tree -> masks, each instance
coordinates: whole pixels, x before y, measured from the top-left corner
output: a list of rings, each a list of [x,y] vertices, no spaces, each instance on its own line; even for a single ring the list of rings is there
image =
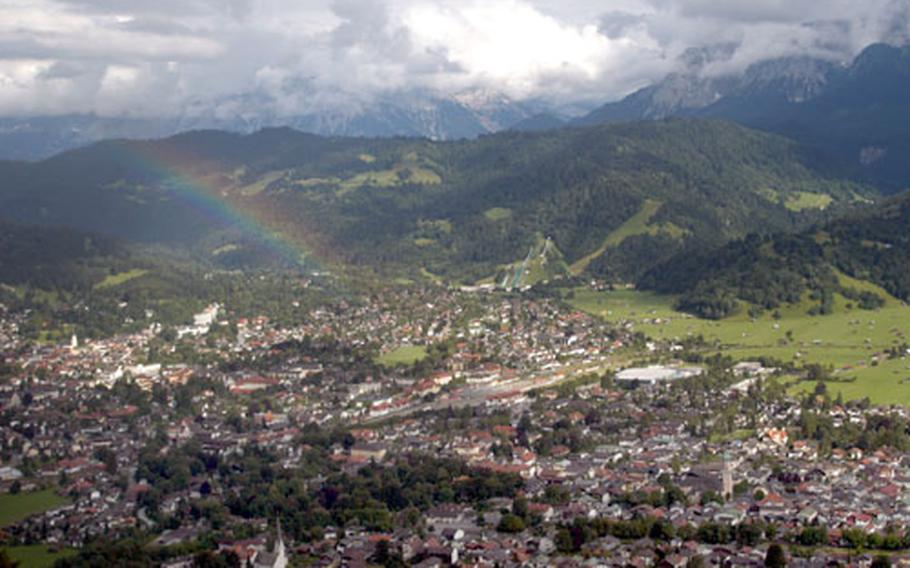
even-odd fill
[[[523,519],[527,518],[529,514],[529,508],[527,499],[523,497],[519,496],[514,498],[512,504],[512,513],[517,516]]]
[[[562,553],[570,553],[575,551],[573,538],[568,528],[564,527],[560,527],[557,531],[554,540],[557,550]]]
[[[828,540],[828,535],[827,528],[823,526],[808,526],[810,527],[805,527],[798,537],[800,544],[807,546],[818,546],[827,544]]]
[[[778,543],[774,543],[769,546],[766,554],[764,564],[768,568],[785,568],[787,565],[786,555],[782,547]]]
[[[890,568],[891,564],[890,560],[887,556],[879,555],[874,558],[871,564],[871,568]]]
[[[19,562],[15,561],[10,557],[5,549],[0,549],[0,568],[16,568],[19,566]]]
[[[525,528],[525,524],[522,518],[513,514],[505,514],[502,518],[497,528],[498,531],[508,533],[517,533],[522,532]]]
[[[381,539],[377,544],[375,553],[373,559],[378,564],[385,564],[389,560],[390,556],[390,552],[389,541],[385,539]]]

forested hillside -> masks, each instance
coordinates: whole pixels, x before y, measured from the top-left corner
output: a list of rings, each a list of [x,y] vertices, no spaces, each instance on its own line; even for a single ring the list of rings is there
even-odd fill
[[[279,128],[245,136],[212,131],[191,133],[155,142],[110,141],[33,164],[4,164],[11,172],[0,185],[1,214],[16,221],[67,226],[144,243],[163,243],[187,247],[208,260],[230,264],[261,258],[297,262],[303,257],[333,266],[365,265],[391,275],[432,275],[467,282],[500,275],[546,238],[553,240],[549,255],[573,266],[573,272],[630,280],[687,246],[714,246],[749,233],[793,230],[830,216],[869,193],[869,189],[824,175],[823,168],[793,142],[720,121],[673,120],[532,133],[510,132],[459,142],[325,138]]]
[[[811,300],[813,313],[825,314],[831,311],[835,295],[839,294],[859,307],[874,308],[883,304],[885,298],[862,282],[871,282],[880,286],[888,293],[904,301],[910,300],[910,196],[902,196],[882,205],[797,234],[766,236],[751,235],[745,239],[733,242],[717,250],[690,251],[656,267],[642,278],[641,286],[666,293],[682,294],[679,308],[705,317],[720,318],[742,308],[740,300],[748,302],[753,311],[777,309],[784,304]]]

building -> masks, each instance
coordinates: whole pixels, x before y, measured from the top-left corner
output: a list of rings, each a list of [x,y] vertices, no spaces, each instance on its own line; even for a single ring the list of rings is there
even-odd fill
[[[257,554],[253,564],[254,568],[286,568],[288,564],[288,560],[287,553],[279,519],[276,526],[276,539],[271,552],[265,551]]]
[[[633,382],[654,384],[682,379],[697,376],[703,374],[703,369],[696,367],[669,367],[656,365],[652,366],[626,369],[616,374],[616,381]]]

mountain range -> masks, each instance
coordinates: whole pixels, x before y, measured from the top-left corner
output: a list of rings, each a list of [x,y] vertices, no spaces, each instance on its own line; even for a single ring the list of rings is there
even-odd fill
[[[123,118],[81,115],[0,118],[0,159],[34,160],[102,140],[114,138],[145,139],[160,138],[192,130],[213,129],[244,133],[281,126],[328,136],[379,137],[407,136],[440,140],[464,139],[505,130],[532,131],[674,117],[692,117],[730,120],[752,128],[780,134],[797,141],[840,167],[836,174],[896,192],[910,187],[910,161],[902,159],[910,150],[910,125],[903,119],[910,111],[910,48],[873,43],[849,63],[806,57],[792,57],[759,61],[740,73],[718,73],[712,65],[730,54],[725,52],[689,54],[683,69],[618,101],[608,103],[584,115],[569,120],[549,103],[516,101],[492,90],[475,90],[449,95],[422,90],[405,91],[370,97],[338,92],[328,99],[304,84],[294,87],[292,105],[263,90],[189,104],[180,116],[168,118]],[[298,110],[291,113],[280,110],[289,106]]]
[[[12,117],[0,118],[0,160],[40,160],[61,152],[103,140],[116,138],[139,139],[161,138],[188,131],[214,129],[248,134],[268,127],[287,127],[328,136],[377,137],[407,136],[441,140],[470,138],[507,129],[543,114],[547,107],[541,102],[517,102],[501,94],[486,90],[467,91],[452,96],[417,90],[366,98],[340,93],[331,104],[317,101],[303,105],[305,109],[290,115],[273,109],[281,105],[266,93],[258,92],[191,104],[180,116],[164,118],[140,118],[106,117],[86,114],[16,118]],[[547,128],[563,124],[559,119]]]
[[[849,65],[808,58],[788,58],[759,62],[738,75],[704,76],[697,74],[674,74],[657,84],[640,90],[617,102],[607,104],[571,122],[577,126],[683,116],[731,120],[746,126],[787,136],[825,155],[832,162],[840,165],[839,174],[877,185],[892,193],[910,187],[910,163],[906,158],[910,149],[910,125],[905,118],[910,112],[910,47],[875,44],[866,48]]]
[[[722,317],[748,304],[750,310],[774,309],[812,296],[818,310],[828,309],[835,298],[874,307],[883,296],[907,300],[907,199],[887,197],[910,185],[910,132],[904,118],[910,110],[910,49],[874,44],[848,65],[805,58],[760,62],[738,76],[678,74],[568,123],[539,106],[518,104],[491,92],[477,92],[442,99],[423,94],[377,101],[337,115],[319,113],[295,118],[298,128],[330,132],[327,137],[289,128],[261,128],[277,118],[223,114],[226,104],[194,112],[194,123],[219,127],[166,136],[190,123],[70,117],[72,138],[55,138],[55,148],[116,136],[37,161],[0,161],[0,222],[10,222],[3,237],[12,256],[0,257],[0,272],[48,283],[58,281],[53,263],[16,240],[53,243],[72,237],[89,245],[74,270],[81,288],[110,266],[126,269],[139,258],[132,247],[160,247],[210,267],[304,266],[382,278],[526,286],[556,278],[598,278],[680,295],[680,307],[703,316]],[[61,119],[35,119],[28,128],[7,120],[0,141],[25,140],[17,149],[46,148]],[[155,140],[130,140],[154,129]],[[873,291],[855,279],[878,285]]]

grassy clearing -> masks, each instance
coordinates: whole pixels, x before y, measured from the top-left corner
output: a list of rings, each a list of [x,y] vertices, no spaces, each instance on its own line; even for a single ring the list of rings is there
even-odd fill
[[[408,183],[422,185],[436,185],[442,182],[441,177],[431,170],[414,165],[403,165],[393,169],[364,172],[341,182],[335,194],[342,196],[362,187],[397,187]]]
[[[434,220],[422,220],[418,221],[418,226],[421,230],[430,231],[439,231],[446,234],[451,234],[453,228],[452,221],[445,219],[438,219]]]
[[[581,275],[593,261],[605,253],[608,248],[617,246],[629,237],[648,233],[653,229],[648,227],[648,223],[661,207],[662,203],[658,201],[648,199],[643,204],[639,211],[611,233],[607,237],[599,248],[590,254],[580,259],[571,265],[571,270],[574,275]]]
[[[796,192],[786,198],[784,205],[789,210],[797,212],[807,209],[825,209],[833,202],[833,198],[827,194],[821,194],[805,192]]]
[[[118,286],[134,279],[139,278],[147,274],[150,271],[143,269],[134,269],[107,276],[104,280],[94,285],[94,289],[98,290]]]
[[[775,203],[780,203],[780,195],[778,191],[772,188],[767,187],[757,190],[757,193],[770,202]]]
[[[523,268],[520,280],[520,286],[531,286],[559,275],[566,274],[569,270],[562,253],[553,242],[545,238],[542,234],[538,233],[536,237],[537,240],[530,252],[530,257],[522,257],[522,259],[508,265],[499,266],[498,274],[478,282],[478,285],[490,281],[494,283],[502,283],[504,275],[507,286],[512,286],[515,282],[515,275],[519,269]]]
[[[485,211],[484,215],[487,220],[494,222],[511,218],[513,213],[511,209],[507,208],[498,207],[494,207]]]
[[[821,193],[804,192],[800,191],[783,195],[775,189],[766,187],[758,190],[756,192],[770,202],[784,205],[789,210],[796,212],[802,211],[808,209],[826,209],[833,201],[833,197],[827,194]]]
[[[885,307],[891,307],[903,305],[901,301],[893,296],[883,288],[871,282],[857,279],[849,276],[841,272],[837,271],[837,276],[840,284],[845,287],[854,289],[861,292],[870,292],[879,296],[885,300]]]
[[[690,234],[689,230],[682,228],[675,224],[670,222],[662,223],[655,225],[651,225],[647,227],[646,233],[654,236],[662,234],[666,235],[674,239],[681,239]]]
[[[442,178],[434,170],[427,167],[428,163],[420,158],[414,151],[405,155],[400,162],[390,169],[364,172],[339,182],[336,195],[341,196],[363,187],[395,187],[407,184],[428,185],[437,185],[442,183]],[[366,163],[375,162],[375,157],[369,156],[372,160],[364,159],[365,155],[360,158]]]
[[[392,367],[399,364],[403,364],[410,365],[426,357],[428,352],[424,346],[403,345],[380,356],[377,361],[380,364],[387,367]]]
[[[227,244],[213,250],[211,253],[212,256],[218,256],[239,250],[239,245],[235,244]]]
[[[828,390],[835,395],[839,390],[847,399],[859,399],[867,396],[876,404],[896,403],[910,405],[910,357],[888,360],[883,352],[889,348],[903,343],[910,332],[910,308],[891,297],[883,309],[872,311],[847,308],[848,300],[838,296],[835,301],[835,314],[810,317],[806,312],[811,303],[806,302],[781,309],[781,320],[775,320],[769,313],[753,321],[745,311],[721,321],[702,320],[673,310],[675,298],[636,291],[596,292],[581,288],[570,302],[577,308],[610,320],[632,322],[637,329],[654,338],[675,340],[698,335],[721,344],[723,352],[737,359],[744,360],[763,355],[787,361],[815,362],[833,366],[837,379],[856,378],[855,382],[831,382]],[[796,385],[795,390],[808,388],[804,385]]]
[[[419,272],[422,277],[438,285],[444,285],[445,283],[443,278],[438,275],[433,273],[425,267],[421,267]]]
[[[48,568],[54,565],[58,560],[76,555],[76,549],[51,550],[47,545],[41,544],[27,546],[14,546],[6,549],[13,561],[18,562],[21,568]]]
[[[278,171],[272,171],[265,174],[252,183],[245,185],[239,189],[239,193],[244,196],[255,196],[262,192],[271,184],[287,176],[289,172],[286,170],[282,170]]]
[[[305,178],[301,179],[295,179],[292,183],[298,187],[307,188],[326,186],[335,186],[341,183],[341,180],[337,178]]]
[[[0,527],[5,527],[16,523],[30,516],[71,503],[68,499],[61,497],[51,490],[44,490],[30,493],[10,494],[0,494]]]

